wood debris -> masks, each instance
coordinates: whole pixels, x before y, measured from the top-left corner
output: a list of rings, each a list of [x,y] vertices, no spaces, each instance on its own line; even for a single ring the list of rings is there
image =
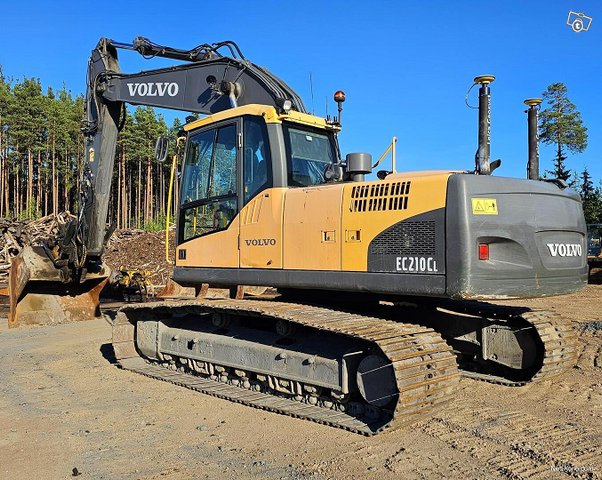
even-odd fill
[[[52,214],[33,220],[20,220],[0,219],[0,283],[6,283],[11,262],[11,259],[18,255],[25,246],[30,245],[39,245],[58,234],[59,226],[71,220],[74,216],[68,212],[63,212],[56,215]]]
[[[165,259],[165,232],[148,232],[138,229],[125,229],[115,231],[108,242],[105,251],[104,260],[112,270],[123,268],[129,270],[146,270],[151,272],[151,283],[155,286],[165,285],[172,272],[172,262]],[[58,233],[59,225],[63,224],[75,217],[67,211],[56,215],[50,215],[34,220],[16,220],[0,219],[0,284],[6,284],[12,258],[18,255],[26,245],[39,245],[49,240]],[[174,238],[173,230],[170,234],[170,259],[173,260]]]

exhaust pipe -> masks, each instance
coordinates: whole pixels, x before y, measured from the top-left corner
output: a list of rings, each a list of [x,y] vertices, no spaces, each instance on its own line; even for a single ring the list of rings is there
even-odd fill
[[[479,84],[479,117],[478,140],[478,147],[475,159],[476,169],[476,173],[482,175],[490,175],[494,168],[500,164],[496,164],[492,169],[490,163],[490,121],[491,117],[490,106],[490,90],[489,86],[496,78],[492,75],[481,75],[474,78],[474,85]]]
[[[542,98],[532,98],[524,100],[524,104],[530,107],[526,111],[528,119],[528,153],[527,178],[533,180],[539,180],[539,150],[538,143],[539,139],[538,132],[538,116],[539,106],[542,102]]]

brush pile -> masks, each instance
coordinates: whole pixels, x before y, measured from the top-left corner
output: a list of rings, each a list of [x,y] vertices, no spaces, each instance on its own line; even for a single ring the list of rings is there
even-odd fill
[[[151,284],[155,286],[165,285],[171,274],[172,266],[165,258],[165,232],[147,232],[137,229],[125,229],[115,231],[106,246],[104,260],[112,270],[124,269],[131,270],[149,271]],[[26,245],[39,245],[56,236],[60,225],[65,223],[74,218],[68,211],[55,215],[50,215],[34,220],[18,220],[0,219],[0,284],[6,285],[8,281],[8,274],[12,258],[18,255]],[[170,259],[173,259],[174,235],[172,231],[170,237]]]
[[[170,262],[165,259],[165,232],[147,232],[137,229],[122,229],[114,232],[105,250],[104,261],[114,270],[134,270],[150,272],[150,281],[152,287],[164,286],[171,275],[174,252],[174,231],[170,232],[169,254]]]

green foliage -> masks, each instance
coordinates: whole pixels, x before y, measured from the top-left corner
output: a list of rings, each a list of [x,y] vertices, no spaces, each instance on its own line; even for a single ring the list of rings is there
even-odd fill
[[[565,167],[566,151],[573,153],[582,153],[587,147],[587,129],[584,125],[580,113],[576,110],[576,106],[567,98],[568,88],[562,83],[555,83],[548,86],[542,97],[548,106],[540,113],[539,135],[542,143],[556,145],[556,154],[553,161],[553,169],[547,172],[558,178],[567,181],[571,175],[571,170]]]
[[[156,232],[165,231],[166,215],[162,212],[156,216],[146,221],[143,226],[143,230],[147,232]]]
[[[36,209],[35,205],[30,202],[30,203],[27,204],[25,209],[18,214],[17,217],[20,220],[26,220],[31,219],[33,220],[41,217],[41,216],[40,212]]]
[[[586,223],[602,223],[602,185],[595,188],[588,170],[586,166],[580,176],[580,182],[578,190],[581,197]]]
[[[55,205],[58,211],[66,209],[77,211],[79,182],[85,151],[84,139],[80,130],[84,107],[84,99],[82,95],[74,96],[65,86],[43,90],[39,79],[25,78],[17,80],[7,79],[0,65],[0,168],[4,170],[3,182],[0,186],[0,216],[17,216],[21,218],[33,218],[51,213]],[[149,107],[139,107],[127,112],[125,126],[119,137],[109,209],[110,221],[116,222],[118,215],[122,227],[141,225],[150,230],[162,230],[164,219],[161,213],[165,208],[171,161],[158,165],[154,158],[155,139],[161,135],[173,137],[173,146],[181,123],[175,121],[171,130],[162,117]]]
[[[40,147],[40,140],[43,140],[45,114],[44,116],[44,100],[39,79],[30,79],[24,78],[21,82],[17,82],[12,89],[13,97],[13,101],[7,117],[7,121],[11,127],[11,135],[16,145],[23,151],[28,149],[33,150]]]

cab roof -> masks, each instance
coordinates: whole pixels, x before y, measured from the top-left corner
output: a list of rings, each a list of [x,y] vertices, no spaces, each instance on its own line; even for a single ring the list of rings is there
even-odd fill
[[[341,130],[339,126],[327,123],[324,118],[291,110],[287,113],[278,113],[276,109],[272,106],[255,104],[251,104],[218,112],[207,116],[184,125],[183,129],[188,132],[217,122],[246,115],[262,116],[266,123],[280,123],[287,121],[310,126],[337,131]]]

